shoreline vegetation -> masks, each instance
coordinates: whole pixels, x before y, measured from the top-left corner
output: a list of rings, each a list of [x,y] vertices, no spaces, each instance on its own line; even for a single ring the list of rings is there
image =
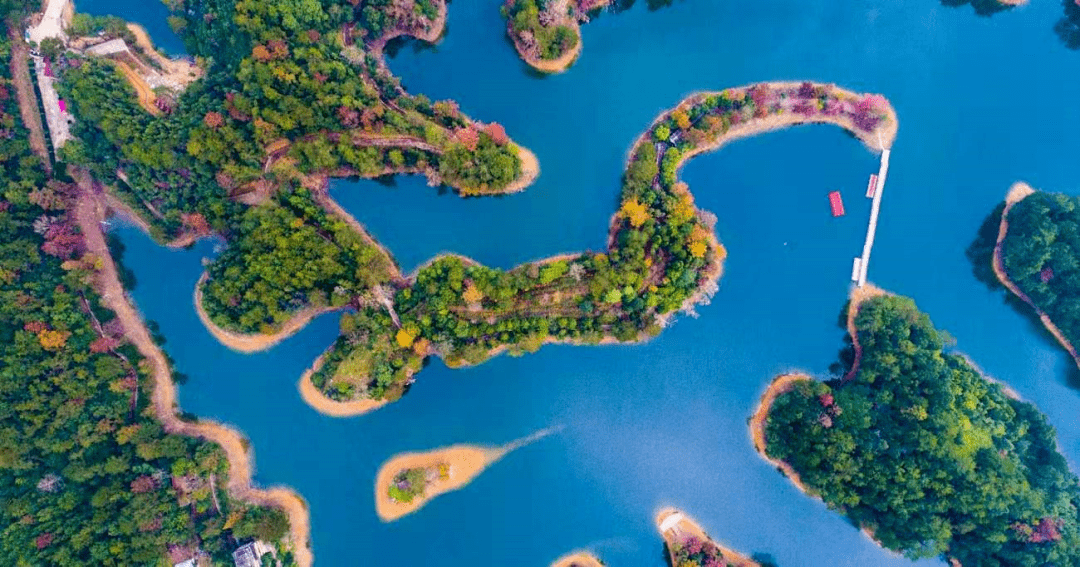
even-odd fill
[[[342,308],[330,306],[306,308],[298,312],[285,321],[274,333],[240,333],[228,330],[216,324],[210,317],[203,306],[203,286],[209,278],[208,273],[204,271],[200,277],[195,287],[193,298],[194,307],[201,322],[216,340],[230,349],[245,354],[250,354],[270,349],[300,331],[309,323],[317,317],[340,310]]]
[[[1044,310],[1015,282],[1011,279],[1007,271],[1004,250],[1006,241],[1009,235],[1009,215],[1012,210],[1031,196],[1041,194],[1025,183],[1019,182],[1011,187],[1006,196],[992,257],[992,268],[997,279],[1006,289],[1030,308],[1044,327],[1057,341],[1072,359],[1077,368],[1080,368],[1080,354],[1062,330]],[[1044,284],[1060,276],[1052,266],[1046,265],[1033,270],[1038,273]]]
[[[500,460],[509,453],[559,431],[560,427],[551,427],[537,432],[502,446],[494,447],[461,444],[423,452],[413,452],[396,455],[383,463],[376,476],[374,484],[376,513],[383,523],[392,522],[417,511],[437,496],[460,489],[471,482],[488,467]]]
[[[589,21],[589,14],[611,5],[612,0],[506,0],[500,10],[506,21],[506,32],[520,58],[532,68],[543,73],[554,74],[566,71],[580,56],[583,42],[580,25]]]
[[[687,185],[678,181],[678,171],[688,159],[737,139],[802,124],[823,123],[840,126],[872,149],[890,148],[899,127],[895,112],[882,96],[857,94],[832,85],[803,82],[777,82],[693,94],[674,108],[662,113],[635,142],[627,162],[621,206],[610,219],[607,253],[568,254],[527,263],[506,272],[489,269],[464,256],[445,254],[437,256],[388,290],[384,287],[357,300],[358,312],[343,315],[342,336],[325,355],[321,367],[310,376],[311,384],[333,402],[350,403],[363,398],[395,400],[405,393],[428,356],[440,356],[449,367],[473,366],[505,352],[522,355],[546,344],[601,344],[642,342],[660,333],[678,311],[692,314],[694,304],[706,303],[716,291],[726,251],[715,237],[713,214],[697,209]],[[336,414],[356,415],[343,409]]]
[[[843,514],[878,545],[913,559],[942,557],[954,565],[1017,564],[1034,559],[1036,564],[1074,564],[1080,533],[1076,518],[1080,503],[1080,484],[1057,449],[1054,432],[1040,413],[1005,386],[988,377],[964,355],[944,350],[951,340],[937,331],[910,299],[871,289],[854,292],[848,308],[853,370],[834,380],[819,382],[803,374],[782,374],[769,386],[750,422],[751,437],[761,457],[781,471],[803,492]]]
[[[725,567],[763,567],[759,563],[733,550],[721,545],[710,538],[697,522],[676,509],[668,507],[661,510],[655,518],[655,525],[663,538],[667,548],[670,565],[674,567],[703,567],[715,565]]]
[[[286,487],[257,488],[253,486],[254,459],[246,441],[239,432],[225,425],[204,420],[194,423],[182,420],[178,414],[176,391],[169,362],[165,354],[152,338],[141,315],[130,301],[119,279],[118,273],[101,228],[101,222],[105,220],[108,205],[100,200],[89,179],[85,175],[80,182],[80,195],[75,204],[75,217],[85,239],[88,252],[101,259],[95,279],[103,304],[113,311],[123,324],[125,336],[152,365],[151,375],[154,382],[152,401],[155,414],[167,432],[202,439],[221,446],[229,463],[229,474],[227,489],[233,497],[256,505],[273,507],[284,511],[289,519],[289,530],[292,548],[297,564],[302,567],[310,567],[313,563],[313,555],[310,549],[310,524],[307,505],[297,493]]]

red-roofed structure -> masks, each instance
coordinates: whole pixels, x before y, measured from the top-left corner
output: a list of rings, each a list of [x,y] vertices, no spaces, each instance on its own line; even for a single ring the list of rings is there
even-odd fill
[[[845,213],[843,202],[839,191],[831,191],[828,196],[832,214],[835,217],[843,216]]]

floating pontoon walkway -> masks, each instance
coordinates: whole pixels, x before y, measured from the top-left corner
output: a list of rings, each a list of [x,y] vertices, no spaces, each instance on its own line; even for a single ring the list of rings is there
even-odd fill
[[[873,189],[873,199],[871,213],[868,228],[861,258],[856,259],[856,264],[853,268],[853,272],[858,268],[858,277],[857,281],[859,288],[866,284],[868,267],[872,248],[874,241],[880,208],[880,205],[889,165],[890,150],[883,147],[879,171],[876,177],[876,183]]]

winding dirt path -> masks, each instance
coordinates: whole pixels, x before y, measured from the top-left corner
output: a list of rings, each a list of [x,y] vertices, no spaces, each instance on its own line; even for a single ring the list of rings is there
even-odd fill
[[[12,51],[10,66],[12,78],[15,86],[22,123],[29,129],[29,143],[32,149],[41,159],[47,173],[51,173],[52,169],[45,141],[43,126],[28,64],[29,56],[29,51],[17,29],[12,27],[8,34]]]
[[[84,235],[89,252],[102,259],[102,266],[95,276],[95,287],[101,295],[103,304],[114,312],[123,324],[126,337],[152,365],[153,390],[152,403],[156,415],[167,432],[194,437],[218,444],[222,447],[231,466],[226,488],[233,497],[262,506],[270,506],[283,510],[289,518],[290,538],[298,564],[307,567],[313,564],[313,555],[309,546],[310,525],[307,505],[293,490],[283,487],[257,488],[252,485],[254,459],[240,434],[227,426],[209,421],[190,423],[179,420],[175,386],[172,380],[170,367],[162,350],[153,340],[140,315],[121,284],[100,225],[106,219],[107,209],[99,186],[93,183],[86,172],[76,172],[81,192],[74,211],[76,220]]]
[[[1033,309],[1043,325],[1049,331],[1072,358],[1075,364],[1080,368],[1080,354],[1046,313],[1041,310],[1008,276],[1004,266],[1004,262],[1002,253],[1003,243],[1008,231],[1008,213],[1014,205],[1034,193],[1036,191],[1024,182],[1018,182],[1011,187],[1006,197],[996,244],[993,253],[992,267],[997,279],[1012,293]]]

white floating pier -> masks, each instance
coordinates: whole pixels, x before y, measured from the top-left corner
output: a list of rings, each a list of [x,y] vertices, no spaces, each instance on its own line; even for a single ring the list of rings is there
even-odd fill
[[[890,150],[882,148],[880,167],[876,181],[869,224],[859,267],[858,287],[863,287],[866,282],[869,262],[875,236],[883,191],[887,176],[889,166]]]

